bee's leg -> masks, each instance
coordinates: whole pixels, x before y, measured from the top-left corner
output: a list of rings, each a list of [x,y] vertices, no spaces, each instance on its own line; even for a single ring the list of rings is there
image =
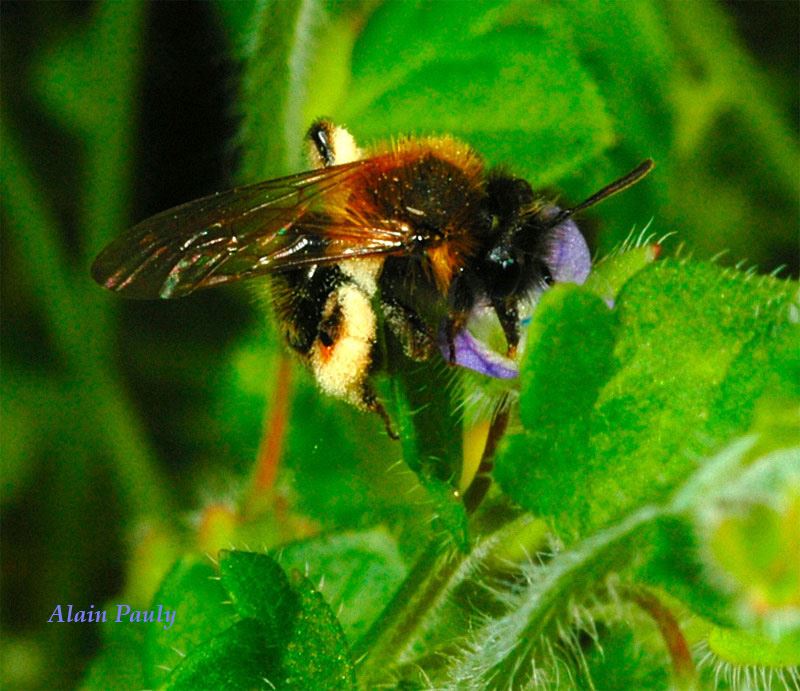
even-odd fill
[[[465,328],[468,320],[469,312],[452,312],[448,315],[445,327],[445,335],[449,353],[449,364],[456,365],[456,355],[455,338],[459,332]]]
[[[475,286],[467,280],[463,274],[455,279],[450,287],[448,301],[450,306],[445,326],[445,336],[449,351],[449,364],[456,365],[456,352],[455,339],[458,333],[466,327],[472,309],[475,303]]]
[[[383,307],[385,322],[400,343],[406,356],[415,361],[425,361],[429,359],[435,350],[435,340],[429,329],[416,312],[397,301],[384,300]]]
[[[505,335],[507,343],[507,357],[512,358],[516,355],[516,351],[519,344],[520,337],[519,326],[519,316],[516,306],[504,302],[494,301],[493,306]]]
[[[314,168],[322,168],[347,163],[358,160],[363,156],[361,151],[348,131],[342,127],[334,125],[331,121],[324,119],[319,119],[312,124],[307,133],[308,151],[308,160]]]
[[[385,408],[378,398],[371,385],[367,382],[364,387],[363,392],[363,403],[367,410],[378,414],[383,421],[387,435],[394,440],[399,440],[400,436],[395,430],[392,422]]]
[[[377,413],[384,422],[388,435],[394,439],[398,438],[387,413],[374,391],[369,378],[375,360],[377,345],[376,333],[377,319],[369,296],[353,281],[346,279],[330,292],[323,308],[316,338],[310,349],[308,360],[320,388],[328,394],[346,401],[360,409]]]
[[[368,378],[375,358],[377,323],[369,295],[359,288],[352,277],[335,265],[318,267],[311,274],[305,269],[285,272],[272,277],[273,304],[289,345],[311,369],[320,388],[326,393],[349,403],[362,410],[376,412],[383,420],[390,437],[397,438],[388,415],[373,390]]]

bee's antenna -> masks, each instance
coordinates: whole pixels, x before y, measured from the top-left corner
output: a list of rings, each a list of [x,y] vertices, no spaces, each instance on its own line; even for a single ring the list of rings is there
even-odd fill
[[[558,225],[568,218],[579,212],[595,205],[601,201],[618,193],[630,187],[635,184],[644,177],[653,169],[655,165],[652,159],[648,158],[627,174],[607,185],[597,192],[573,208],[561,210],[550,222],[550,227],[554,227]]]

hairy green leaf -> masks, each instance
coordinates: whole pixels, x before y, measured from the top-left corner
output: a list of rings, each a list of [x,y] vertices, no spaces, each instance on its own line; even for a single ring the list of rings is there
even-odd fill
[[[277,562],[267,555],[237,551],[220,553],[219,577],[210,567],[186,560],[178,564],[163,585],[156,601],[176,611],[175,625],[169,629],[149,629],[146,642],[146,674],[152,685],[167,682],[167,688],[249,688],[272,684],[279,688],[313,688],[350,689],[353,684],[353,671],[345,638],[340,625],[320,594],[295,570],[289,579]]]
[[[287,545],[278,551],[276,558],[284,569],[305,572],[309,579],[320,584],[319,589],[326,601],[337,616],[348,639],[352,642],[365,633],[366,629],[380,613],[405,576],[406,568],[397,549],[396,542],[385,529],[378,528],[367,531],[333,534]]]
[[[346,642],[341,627],[323,598],[299,572],[293,571],[289,579],[275,560],[266,555],[236,551],[220,553],[221,584],[229,591],[234,606],[240,617],[257,619],[266,646],[275,651],[275,663],[270,676],[275,685],[290,688],[313,688],[323,684],[332,689],[346,689],[352,685],[353,673]]]
[[[496,476],[504,491],[527,508],[554,517],[558,525],[570,523],[572,507],[556,498],[575,491],[582,484],[585,465],[591,454],[589,443],[592,410],[601,389],[609,378],[613,369],[614,315],[600,298],[576,286],[564,286],[547,292],[538,306],[528,334],[528,343],[522,371],[522,390],[519,413],[527,431],[509,439],[497,461]]]
[[[499,479],[516,500],[535,511],[558,518],[559,531],[584,534],[641,503],[660,500],[695,466],[697,454],[750,428],[755,403],[767,389],[792,393],[797,357],[790,344],[794,338],[792,284],[766,278],[754,279],[707,265],[664,263],[640,271],[622,288],[613,315],[604,317],[609,325],[600,330],[602,311],[591,319],[575,309],[544,299],[531,324],[532,346],[525,369],[533,384],[522,395],[521,409],[527,435],[513,438],[497,462]],[[734,405],[728,396],[719,404],[720,392],[727,386],[739,394]],[[758,356],[765,366],[744,368]],[[538,343],[553,345],[539,352]]]
[[[246,619],[237,622],[202,646],[197,648],[175,669],[166,688],[172,691],[188,691],[202,688],[228,690],[270,687],[267,682],[274,684],[271,679],[276,662],[274,651],[267,646],[262,624],[255,619]]]
[[[169,678],[172,669],[178,666],[186,655],[229,627],[236,620],[235,611],[228,601],[228,592],[220,585],[217,572],[208,560],[203,561],[187,557],[177,562],[162,583],[153,601],[155,606],[160,605],[175,612],[174,624],[166,630],[161,624],[147,627],[143,650],[143,661],[145,677],[149,686],[156,687]]]

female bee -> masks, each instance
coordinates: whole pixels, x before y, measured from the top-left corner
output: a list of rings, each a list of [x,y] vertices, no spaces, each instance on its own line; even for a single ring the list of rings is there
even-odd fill
[[[107,246],[91,266],[94,279],[105,287],[131,298],[176,298],[218,284],[269,274],[275,309],[288,345],[310,366],[321,389],[362,409],[380,413],[390,430],[388,418],[371,385],[369,376],[381,368],[376,310],[409,359],[426,360],[440,353],[452,364],[461,364],[494,376],[507,376],[463,343],[470,316],[489,310],[496,314],[506,338],[508,355],[514,353],[519,343],[521,314],[538,293],[554,281],[583,281],[591,264],[586,243],[571,218],[574,214],[637,182],[653,168],[650,159],[574,208],[560,209],[533,192],[528,182],[499,171],[487,170],[478,155],[467,145],[448,136],[403,139],[362,152],[347,131],[321,119],[310,128],[307,138],[313,170],[224,192],[184,204],[143,221]]]

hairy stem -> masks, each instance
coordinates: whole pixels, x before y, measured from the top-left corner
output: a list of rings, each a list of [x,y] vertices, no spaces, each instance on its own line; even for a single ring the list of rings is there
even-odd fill
[[[457,587],[476,573],[487,574],[494,571],[507,572],[514,562],[527,560],[529,554],[540,549],[545,532],[543,524],[530,516],[506,513],[501,506],[485,507],[474,518],[475,528],[476,535],[485,535],[477,540],[472,550],[467,555],[456,549],[443,549],[441,541],[432,541],[420,556],[403,584],[378,620],[354,647],[353,654],[359,665],[358,673],[360,686],[369,689],[374,688],[377,683],[390,681],[393,670],[411,662],[424,652],[423,640],[426,634],[435,628],[438,618],[437,614],[453,595]]]

